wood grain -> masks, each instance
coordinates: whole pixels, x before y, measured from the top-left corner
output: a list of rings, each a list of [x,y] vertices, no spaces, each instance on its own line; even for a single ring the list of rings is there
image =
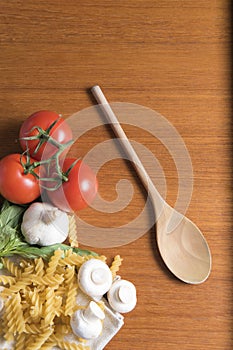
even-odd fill
[[[226,0],[161,0],[126,0],[66,1],[0,0],[0,129],[1,143],[0,156],[20,150],[16,140],[21,122],[34,111],[41,109],[50,109],[61,113],[66,117],[95,103],[87,89],[96,84],[102,87],[109,100],[139,104],[160,112],[176,128],[186,144],[192,160],[194,177],[194,185],[192,198],[187,214],[202,230],[209,243],[213,257],[213,269],[210,277],[204,284],[197,286],[187,285],[175,279],[164,266],[157,251],[154,227],[133,243],[120,247],[99,250],[111,259],[118,252],[125,259],[121,271],[122,276],[134,282],[138,293],[138,306],[132,313],[125,316],[125,325],[105,349],[204,350],[229,350],[233,348],[232,329],[233,325],[232,280],[232,145],[230,35],[230,2]],[[119,213],[105,214],[89,208],[80,213],[81,218],[99,227],[114,227],[125,224],[138,216],[145,204],[145,195],[130,165],[122,159],[114,159],[99,171],[100,194],[108,201],[116,199],[115,185],[121,178],[130,180],[134,189],[133,197],[129,205]],[[166,179],[168,203],[173,204],[177,198],[178,180],[174,161],[158,140],[144,130],[124,125],[128,136],[148,148],[161,164]],[[94,145],[109,139],[113,136],[109,128],[102,126],[83,135],[71,151],[78,156],[84,156]],[[153,173],[153,169],[148,162],[148,169]],[[156,184],[156,173],[153,178]]]

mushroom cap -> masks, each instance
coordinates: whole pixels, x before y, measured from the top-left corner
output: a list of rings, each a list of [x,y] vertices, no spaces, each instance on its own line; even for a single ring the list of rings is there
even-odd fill
[[[105,314],[95,302],[91,301],[88,306],[87,309],[83,310],[79,310],[75,311],[71,318],[70,323],[73,333],[77,336],[87,340],[97,338],[101,333],[103,328],[103,324],[102,321],[105,317]]]
[[[94,258],[89,260],[82,264],[79,270],[78,275],[78,281],[80,288],[83,292],[89,296],[94,297],[102,296],[110,289],[112,282],[112,274],[107,264],[102,261]]]
[[[110,306],[116,311],[122,313],[126,313],[132,311],[135,307],[137,302],[136,291],[134,284],[126,280],[122,280],[120,279],[121,280],[116,280],[112,285],[107,295]]]

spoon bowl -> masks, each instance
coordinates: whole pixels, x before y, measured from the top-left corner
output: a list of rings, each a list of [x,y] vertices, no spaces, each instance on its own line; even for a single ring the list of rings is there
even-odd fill
[[[203,235],[199,229],[191,220],[179,213],[164,201],[148,174],[123,130],[117,118],[99,86],[94,86],[91,90],[105,116],[108,120],[116,136],[120,139],[122,147],[128,155],[133,164],[138,175],[141,181],[148,193],[154,209],[156,219],[157,237],[157,243],[162,258],[167,267],[176,277],[184,282],[192,284],[198,284],[204,282],[209,276],[211,269],[211,253],[207,243]]]
[[[207,243],[203,235],[197,226],[190,220],[176,211],[171,207],[166,204],[160,216],[157,221],[157,243],[162,258],[171,272],[178,278],[186,283],[197,284],[204,282],[208,278],[211,268],[211,254]],[[170,230],[169,227],[169,221],[173,222],[174,229]]]

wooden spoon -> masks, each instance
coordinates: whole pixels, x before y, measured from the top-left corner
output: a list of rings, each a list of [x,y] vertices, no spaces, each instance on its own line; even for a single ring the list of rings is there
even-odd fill
[[[194,223],[184,216],[179,213],[165,202],[154,185],[136,153],[118,121],[116,116],[110,106],[99,86],[94,86],[91,90],[100,107],[110,124],[115,134],[120,140],[123,147],[133,164],[141,181],[148,192],[155,212],[157,233],[157,241],[159,250],[162,258],[169,270],[178,278],[184,282],[194,284],[198,284],[204,282],[209,276],[211,268],[211,254],[207,243],[202,233]]]

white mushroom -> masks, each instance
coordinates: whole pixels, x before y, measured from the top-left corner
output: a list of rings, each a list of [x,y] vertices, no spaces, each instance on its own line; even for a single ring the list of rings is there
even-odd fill
[[[107,295],[108,301],[111,307],[116,311],[122,313],[126,313],[132,311],[136,305],[137,302],[136,291],[134,284],[126,280],[116,279],[113,283]]]
[[[100,300],[103,295],[108,291],[111,286],[112,282],[112,274],[107,264],[100,260],[96,259],[90,259],[81,265],[78,274],[78,281],[80,289],[86,294],[96,300]]]
[[[93,301],[91,301],[88,306],[87,309],[83,310],[78,310],[73,314],[70,322],[73,333],[77,336],[87,340],[97,338],[101,333],[103,328],[103,324],[102,321],[105,317],[104,313],[98,305]]]
[[[64,212],[53,206],[47,203],[36,202],[36,203],[31,204],[29,208],[25,211],[21,227],[22,232],[26,240],[30,244],[37,244],[42,246],[46,246],[58,243],[64,242],[68,235],[69,229],[69,220],[68,215]]]

